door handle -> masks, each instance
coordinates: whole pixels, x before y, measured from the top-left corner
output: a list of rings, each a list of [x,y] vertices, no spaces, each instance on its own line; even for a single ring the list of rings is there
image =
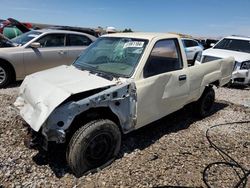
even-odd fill
[[[65,51],[60,50],[59,52],[58,50],[58,54],[63,55],[65,54]]]
[[[187,79],[187,76],[185,75],[180,75],[179,77],[179,81],[182,81]]]

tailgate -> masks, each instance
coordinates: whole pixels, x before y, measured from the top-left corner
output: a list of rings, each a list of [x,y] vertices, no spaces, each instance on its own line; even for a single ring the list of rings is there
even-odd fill
[[[222,86],[228,83],[230,80],[232,76],[232,72],[234,67],[235,61],[233,57],[229,57],[231,58],[221,59],[220,62],[220,67],[221,75],[220,82],[220,86]]]

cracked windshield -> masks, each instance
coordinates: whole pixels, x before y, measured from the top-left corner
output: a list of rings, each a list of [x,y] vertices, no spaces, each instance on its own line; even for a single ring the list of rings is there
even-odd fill
[[[143,52],[147,44],[146,40],[126,38],[105,37],[99,39],[96,43],[91,46],[75,61],[74,66],[75,66],[81,69],[88,70],[96,72],[113,74],[117,76],[130,77],[133,72],[140,59]]]

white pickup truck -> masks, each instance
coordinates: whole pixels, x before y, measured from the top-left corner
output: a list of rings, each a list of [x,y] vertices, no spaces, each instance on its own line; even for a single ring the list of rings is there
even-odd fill
[[[215,98],[213,85],[220,86],[229,82],[231,77],[234,63],[234,58],[221,59],[195,66],[188,67],[185,52],[181,40],[178,36],[170,34],[148,33],[123,33],[102,36],[79,56],[71,66],[61,66],[27,76],[21,86],[19,96],[14,104],[20,109],[20,113],[23,118],[30,126],[33,131],[32,145],[36,139],[46,150],[49,142],[65,143],[67,148],[66,157],[69,165],[77,177],[89,172],[92,172],[109,164],[114,160],[120,149],[122,135],[135,130],[178,110],[190,103],[194,103],[197,114],[203,117],[209,114]]]

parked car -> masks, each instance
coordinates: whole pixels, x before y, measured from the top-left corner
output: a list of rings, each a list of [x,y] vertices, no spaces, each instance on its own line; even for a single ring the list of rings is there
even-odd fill
[[[231,57],[231,56],[235,58],[235,63],[234,70],[232,74],[231,84],[249,85],[250,83],[250,37],[238,36],[228,36],[219,41],[215,46],[211,48],[204,51],[203,51],[202,55],[197,58],[196,64],[205,63],[209,62],[212,60],[223,59],[221,58]]]
[[[15,105],[20,109],[20,113],[23,118],[31,127],[32,136],[31,145],[37,144],[47,150],[49,142],[62,143],[67,143],[67,162],[77,177],[89,172],[93,172],[108,165],[114,160],[120,149],[121,141],[121,135],[133,131],[180,109],[190,103],[194,103],[197,115],[203,117],[208,115],[214,102],[215,95],[212,85],[220,86],[225,84],[230,80],[234,62],[233,58],[219,60],[197,66],[188,67],[185,52],[181,40],[177,35],[165,34],[131,33],[116,33],[118,34],[105,35],[101,37],[94,43],[70,66],[61,66],[27,76],[21,86]]]
[[[77,32],[66,31],[60,30],[33,30],[23,34],[11,40],[15,47],[5,48],[0,48],[0,88],[7,86],[11,81],[16,80],[22,80],[25,76],[35,72],[65,64],[68,65],[72,63],[82,51],[94,41],[97,39],[93,36]]]
[[[187,58],[189,65],[194,65],[196,57],[199,56],[197,55],[203,51],[203,47],[198,41],[191,39],[186,38],[182,38],[182,40],[185,50]]]
[[[30,23],[21,23],[18,21],[12,18],[7,18],[9,19],[0,21],[0,34],[2,34],[6,37],[10,39],[14,38],[24,33],[29,32],[32,26]]]
[[[203,39],[205,40],[201,40],[200,44],[204,47],[204,50],[212,47],[220,40],[210,39]]]

